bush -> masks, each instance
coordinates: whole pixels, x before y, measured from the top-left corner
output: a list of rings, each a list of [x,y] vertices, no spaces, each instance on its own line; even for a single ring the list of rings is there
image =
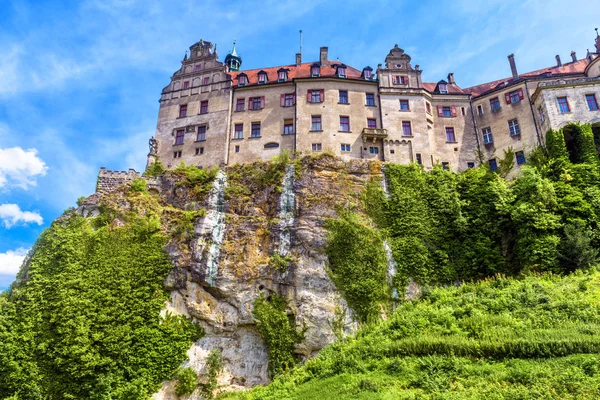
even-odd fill
[[[146,180],[142,178],[136,178],[131,182],[130,189],[132,192],[136,192],[143,193],[147,192],[146,185]]]
[[[194,370],[189,367],[178,369],[173,378],[178,381],[175,387],[176,393],[179,396],[187,395],[192,394],[198,385],[197,380],[197,376]]]
[[[144,173],[144,175],[151,177],[156,177],[160,176],[164,174],[166,170],[162,164],[159,160],[157,160],[149,166]]]

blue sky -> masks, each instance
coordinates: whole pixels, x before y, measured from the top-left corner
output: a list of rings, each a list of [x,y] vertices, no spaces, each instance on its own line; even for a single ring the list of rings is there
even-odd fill
[[[186,49],[201,38],[217,44],[219,56],[222,60],[236,38],[245,69],[293,63],[299,45],[298,30],[303,29],[304,61],[317,60],[320,46],[328,46],[330,59],[338,59],[359,69],[367,65],[375,68],[397,42],[423,70],[424,81],[437,81],[454,71],[457,83],[464,87],[508,76],[510,71],[506,56],[513,52],[520,72],[554,65],[556,53],[567,63],[572,49],[583,59],[588,48],[593,51],[594,27],[600,27],[600,8],[591,0],[469,1],[393,1],[363,2],[347,0],[343,2],[268,0],[260,2],[221,1],[99,0],[76,1],[60,0],[18,1],[0,0],[0,289],[9,286],[26,252],[45,228],[80,196],[93,194],[98,168],[143,170],[148,140],[155,130],[160,89],[168,84],[170,76],[178,67]]]

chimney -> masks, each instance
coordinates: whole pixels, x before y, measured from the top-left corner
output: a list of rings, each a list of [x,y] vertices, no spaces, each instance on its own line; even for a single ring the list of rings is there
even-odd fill
[[[577,62],[578,61],[577,58],[576,53],[577,52],[573,51],[571,53],[572,60],[573,62]]]
[[[321,66],[325,66],[327,65],[328,57],[328,47],[325,46],[320,48],[320,64]]]
[[[557,66],[558,67],[562,67],[562,63],[559,55],[556,55],[555,58],[556,58]]]
[[[454,73],[449,73],[447,77],[449,85],[450,84],[455,84],[454,75]]]
[[[301,53],[296,53],[296,65],[299,66],[302,62],[302,57]]]
[[[514,80],[517,80],[519,77],[517,70],[515,61],[514,56],[514,54],[510,54],[508,57],[508,59],[510,64],[512,75]]]

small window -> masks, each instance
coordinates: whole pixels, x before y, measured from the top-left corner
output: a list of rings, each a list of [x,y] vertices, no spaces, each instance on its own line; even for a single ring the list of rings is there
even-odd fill
[[[405,136],[412,136],[412,132],[411,123],[410,121],[402,121],[402,135]]]
[[[278,80],[279,82],[283,82],[287,80],[287,71],[279,71],[278,74]]]
[[[364,78],[367,79],[371,79],[372,77],[372,71],[368,69],[365,69],[364,72]]]
[[[407,76],[403,76],[397,75],[393,77],[393,84],[400,85],[407,85],[408,83],[408,78]]]
[[[348,132],[350,131],[350,127],[349,118],[348,116],[340,116],[340,126],[339,130],[343,132]]]
[[[173,158],[181,158],[182,154],[182,152],[180,151],[175,151],[173,155]]]
[[[255,138],[260,137],[261,137],[261,126],[260,122],[253,122],[251,125],[251,137]]]
[[[242,74],[238,76],[238,86],[244,86],[248,83],[247,78],[247,76],[243,74]]]
[[[444,83],[440,83],[439,86],[439,93],[443,94],[447,94],[448,92],[447,88],[447,84]]]
[[[520,135],[520,129],[519,124],[517,119],[513,120],[508,121],[510,136],[513,136]]]
[[[372,119],[371,118],[367,119],[367,128],[372,129],[376,129],[377,127],[376,119]]]
[[[320,143],[313,143],[312,146],[312,151],[321,151],[322,149],[322,144]]]
[[[267,74],[262,72],[258,74],[258,83],[261,84],[265,84],[267,81]]]
[[[475,167],[475,163],[473,162],[467,162],[467,168],[470,169],[474,168]]]
[[[351,150],[351,145],[349,144],[341,144],[341,151],[344,152],[350,152]]]
[[[314,131],[321,131],[322,129],[321,116],[319,115],[313,115],[311,118],[311,130]]]
[[[339,77],[346,77],[346,67],[344,66],[338,66],[337,71],[338,78]]]
[[[245,107],[245,99],[241,98],[236,100],[236,107],[235,112],[244,111]]]
[[[489,144],[493,143],[493,139],[492,132],[490,127],[488,127],[482,129],[483,140],[484,144]]]
[[[461,111],[463,117],[464,116],[466,115],[465,107],[461,107]]]
[[[312,103],[319,103],[323,101],[322,98],[322,90],[310,90],[310,98]]]
[[[340,90],[339,93],[339,103],[342,104],[348,104],[348,93],[349,92]]]
[[[200,114],[204,114],[208,113],[208,101],[202,101],[201,103],[200,110]]]
[[[259,110],[264,107],[263,106],[264,102],[263,97],[253,97],[255,98],[251,98],[251,102],[252,110]]]
[[[445,132],[446,130],[446,141],[450,143],[455,143],[456,141],[454,128],[452,127],[446,127]]]
[[[545,120],[545,116],[542,108],[541,105],[538,109],[539,117],[542,124]]]
[[[183,85],[183,89],[188,89],[190,85],[190,82],[188,81],[184,81]]]
[[[175,145],[182,145],[184,142],[184,137],[185,131],[182,129],[176,131],[176,136]]]
[[[279,144],[274,142],[271,142],[264,145],[264,149],[272,149],[279,148]]]
[[[426,112],[431,115],[432,114],[432,110],[431,105],[429,102],[426,102]]]
[[[442,169],[444,170],[448,170],[446,171],[450,170],[450,167],[449,162],[442,162],[441,165],[442,163]]]
[[[290,93],[292,94],[285,94],[284,97],[284,107],[290,107],[294,105],[294,93]]]
[[[320,75],[320,66],[318,65],[313,65],[311,68],[311,76],[314,77],[319,77]]]
[[[237,145],[235,147],[235,153],[239,153],[240,151],[240,147],[241,146]]]
[[[510,101],[511,104],[519,102],[521,100],[518,89],[509,93]]]
[[[202,125],[198,127],[197,140],[198,141],[202,141],[206,140],[206,133],[207,129],[206,125]]]
[[[490,171],[495,172],[497,169],[497,161],[496,159],[492,159],[488,161]]]
[[[243,139],[243,124],[235,124],[234,133],[234,139]]]
[[[194,70],[194,72],[197,72],[201,71],[201,65],[195,65]]]
[[[202,155],[204,152],[204,147],[199,147],[201,148],[196,148],[195,150],[195,154],[198,155]]]
[[[477,108],[479,117],[480,116],[484,115],[483,114],[483,109],[482,105],[478,105]],[[464,108],[463,109],[464,111]]]
[[[286,135],[290,134],[294,134],[294,128],[293,119],[285,119],[284,122],[284,127],[283,134],[287,134]]]
[[[452,108],[450,107],[445,106],[443,107],[442,108],[442,116],[445,117],[452,117]]]
[[[179,112],[179,118],[183,118],[187,116],[187,104],[182,104],[184,105],[180,105]]]
[[[587,94],[586,96],[585,94],[587,104],[590,111],[596,111],[599,109],[595,94]]]
[[[422,165],[422,155],[420,153],[416,153],[416,162],[420,165]]]
[[[366,93],[366,105],[369,106],[375,106],[375,97],[373,93]]]
[[[492,112],[494,112],[500,110],[501,106],[498,96],[494,98],[490,99],[490,108]]]
[[[208,85],[209,83],[209,79],[211,78],[207,77],[204,77],[203,82],[204,85]]]
[[[523,151],[519,151],[515,152],[515,153],[517,165],[523,165],[525,162],[525,156]]]
[[[369,154],[375,155],[379,154],[379,147],[375,146],[371,146],[370,148],[369,146]]]
[[[401,111],[408,111],[410,110],[409,105],[409,101],[407,100],[399,100],[400,108]]]
[[[395,154],[395,150],[394,149],[390,149],[390,154]]]

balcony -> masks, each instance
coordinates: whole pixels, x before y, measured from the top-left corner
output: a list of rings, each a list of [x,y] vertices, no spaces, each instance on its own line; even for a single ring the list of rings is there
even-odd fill
[[[362,134],[363,142],[368,142],[366,141],[372,140],[373,144],[377,139],[386,139],[388,136],[387,129],[375,128],[363,128]]]

